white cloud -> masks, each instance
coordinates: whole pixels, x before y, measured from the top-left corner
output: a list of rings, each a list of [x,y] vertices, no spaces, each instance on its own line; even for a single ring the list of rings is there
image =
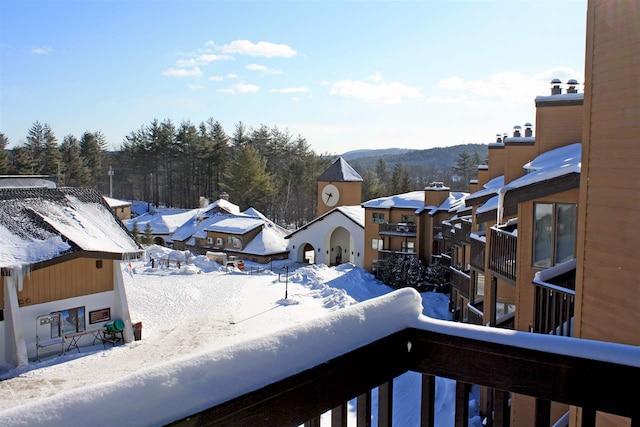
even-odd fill
[[[406,98],[419,98],[423,97],[420,89],[408,86],[404,84],[397,82],[374,84],[364,82],[349,80],[344,80],[332,84],[330,90],[330,94],[340,96],[357,98],[369,102],[378,102],[390,104],[397,104],[402,102]]]
[[[193,90],[197,90],[204,89],[205,87],[201,85],[191,84],[189,84],[188,87]]]
[[[237,53],[251,56],[272,57],[284,57],[286,58],[293,57],[297,54],[296,50],[285,44],[277,44],[261,41],[255,44],[248,40],[236,40],[217,48],[224,53]]]
[[[235,79],[239,77],[237,74],[231,73],[229,73],[225,76],[229,79]]]
[[[218,92],[231,94],[233,95],[238,94],[249,94],[258,92],[260,88],[259,86],[251,84],[237,83],[231,87],[224,89],[217,90]]]
[[[168,77],[180,77],[178,78],[187,77],[198,77],[202,75],[202,71],[197,67],[194,67],[190,69],[183,68],[179,69],[170,68],[161,74]]]
[[[198,62],[203,63],[207,63],[215,61],[224,60],[228,60],[233,59],[233,57],[229,55],[220,55],[212,53],[204,53],[197,57]]]
[[[245,68],[251,71],[258,71],[262,72],[266,74],[282,74],[281,70],[273,69],[267,67],[263,65],[255,64],[248,64]]]
[[[368,78],[371,80],[377,82],[381,82],[383,79],[382,75],[380,72],[376,72]]]
[[[208,78],[208,80],[215,81],[223,81],[224,79],[224,77],[219,75],[215,75],[217,76],[212,76]]]
[[[306,87],[288,87],[290,88],[276,89],[272,89],[269,91],[276,93],[301,93],[308,92],[309,89]]]
[[[493,99],[512,104],[529,104],[536,96],[550,94],[550,81],[554,78],[560,78],[563,82],[573,77],[579,80],[583,73],[566,67],[557,67],[531,75],[508,71],[499,72],[484,80],[469,80],[459,77],[451,77],[440,80],[438,87],[447,90],[462,90],[468,94],[487,99]]]
[[[181,59],[176,61],[176,65],[181,68],[192,67],[196,65],[196,60],[194,59]]]
[[[53,49],[50,47],[35,47],[37,48],[33,48],[31,52],[35,54],[42,55],[50,53]]]

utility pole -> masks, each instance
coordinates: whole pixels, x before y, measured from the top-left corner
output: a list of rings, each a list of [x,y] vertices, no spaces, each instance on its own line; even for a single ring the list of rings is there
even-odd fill
[[[113,187],[112,183],[114,174],[114,171],[110,165],[108,173],[109,177],[109,197],[113,198]]]

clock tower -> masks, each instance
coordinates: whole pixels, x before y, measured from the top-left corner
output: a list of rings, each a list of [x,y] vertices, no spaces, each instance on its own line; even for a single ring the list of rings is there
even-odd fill
[[[338,206],[352,206],[361,204],[361,198],[362,178],[342,157],[338,157],[324,173],[317,179],[318,185],[317,212],[318,217]]]

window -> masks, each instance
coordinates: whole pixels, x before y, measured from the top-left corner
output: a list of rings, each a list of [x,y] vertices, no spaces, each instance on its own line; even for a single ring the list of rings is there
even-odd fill
[[[227,244],[232,245],[233,243],[233,236],[227,236]]]
[[[414,222],[414,215],[404,215],[404,213],[401,217],[401,222],[413,224]]]
[[[216,245],[219,246],[224,246],[224,239],[220,237],[219,237],[217,238],[216,239]]]
[[[555,203],[535,203],[534,208],[533,268],[548,268],[556,264],[564,262],[575,258],[576,228],[577,204]]]
[[[385,222],[385,218],[384,213],[382,213],[375,212],[372,214],[373,222],[375,223],[379,223],[377,224],[383,223]]]
[[[414,242],[410,241],[402,241],[401,244],[401,250],[404,252],[414,252]]]
[[[207,242],[208,244],[212,244],[213,242],[213,238],[211,237],[207,237]]]
[[[60,311],[60,325],[58,325],[57,321],[51,325],[52,339],[61,335],[85,331],[85,307],[77,307]]]
[[[485,277],[483,273],[477,272],[476,272],[475,276],[476,284],[475,289],[476,287],[475,292],[477,296],[484,296],[484,283]]]
[[[375,250],[383,250],[383,240],[381,239],[372,239],[372,249]]]

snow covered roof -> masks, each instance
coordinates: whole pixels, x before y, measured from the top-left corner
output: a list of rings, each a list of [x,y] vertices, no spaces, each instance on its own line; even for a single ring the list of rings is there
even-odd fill
[[[440,206],[432,208],[429,212],[430,215],[434,215],[440,211],[445,211],[450,212],[455,211],[459,208],[465,206],[464,201],[468,194],[464,192],[450,192],[449,195],[443,202]]]
[[[0,175],[0,188],[57,188],[57,179],[55,176],[39,175]]]
[[[552,104],[580,103],[584,102],[584,93],[563,93],[565,94],[560,94],[541,96],[537,96],[535,99],[536,106],[547,103]]]
[[[119,220],[114,215],[102,196],[96,190],[81,188],[30,188],[28,189],[0,189],[0,239],[3,243],[3,249],[0,253],[0,267],[8,267],[26,265],[51,260],[66,254],[82,251],[92,251],[117,255],[122,258],[126,254],[139,254],[142,250]]]
[[[359,226],[364,229],[365,223],[365,209],[360,206],[357,205],[353,206],[342,206],[336,207],[294,231],[286,236],[284,237],[287,239],[300,231],[308,229],[309,226],[317,222],[321,221],[330,216],[341,214],[349,219]]]
[[[524,165],[527,174],[499,188],[496,196],[492,197],[476,210],[476,214],[480,219],[486,219],[488,215],[495,215],[500,203],[500,196],[503,197],[502,205],[504,209],[504,215],[513,214],[517,208],[517,204],[521,202],[546,195],[553,194],[579,186],[579,177],[581,166],[581,143],[575,143],[550,150],[541,154],[530,162]],[[522,194],[515,194],[517,191],[528,193]]]
[[[103,196],[103,197],[107,203],[111,208],[129,206],[133,203],[127,201],[121,200],[116,199],[105,196]]]
[[[132,230],[135,222],[140,232],[143,232],[148,224],[149,224],[154,235],[167,235],[172,233],[179,227],[194,217],[200,210],[173,209],[171,208],[165,208],[161,209],[157,209],[139,216],[134,219],[123,221],[129,230]]]
[[[365,208],[388,209],[397,209],[401,208],[410,209],[419,209],[424,208],[425,194],[423,190],[419,190],[406,193],[390,196],[373,199],[363,203],[361,206]]]
[[[242,253],[264,255],[269,255],[283,253],[287,251],[286,247],[287,244],[281,233],[272,225],[266,225],[256,237],[249,242],[241,252]]]
[[[483,185],[483,189],[475,192],[469,195],[465,200],[466,206],[473,206],[482,203],[486,201],[494,195],[497,194],[498,189],[504,185],[504,174],[493,178]]]
[[[532,161],[524,165],[527,174],[506,184],[500,191],[504,193],[514,189],[523,187],[572,173],[580,173],[581,165],[581,143],[575,143],[551,150],[541,154]]]
[[[250,217],[226,215],[217,215],[202,222],[206,225],[200,229],[205,232],[210,231],[231,234],[244,234],[264,225],[264,220],[258,218]]]
[[[333,162],[331,166],[322,174],[318,177],[317,181],[332,182],[346,182],[363,181],[362,177],[341,157],[337,157]]]

